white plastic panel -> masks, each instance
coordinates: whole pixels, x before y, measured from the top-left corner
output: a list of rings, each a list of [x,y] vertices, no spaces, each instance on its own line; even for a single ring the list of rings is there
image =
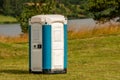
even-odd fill
[[[42,61],[41,63],[42,59],[41,56],[42,58],[42,54],[40,52],[42,51],[38,50],[33,50],[31,56],[31,60],[32,66],[31,64],[32,71],[42,71],[42,65],[41,67],[42,63]]]
[[[55,42],[59,42],[63,40],[62,39],[61,37],[57,37],[59,36],[57,35],[62,36],[61,34],[61,30],[55,30],[53,36],[54,36],[54,40]]]
[[[62,22],[63,24],[67,24],[67,22],[66,18],[62,15],[52,14],[54,15],[37,15],[32,17],[29,23],[30,24],[34,23],[38,23],[45,24],[46,21],[49,25],[50,25],[55,22]]]
[[[34,71],[42,71],[42,26],[40,24],[36,23],[34,23],[33,25],[32,23],[31,30],[31,70]]]
[[[52,69],[63,69],[64,56],[63,55],[63,50],[53,50],[52,55]]]
[[[32,33],[33,35],[32,34],[33,42],[39,42],[40,38],[40,32],[38,28],[35,28],[35,30],[34,28],[32,32],[34,33]]]
[[[53,23],[52,26],[52,49],[63,49],[64,44],[63,46],[64,43],[64,38],[63,40],[64,36],[63,32],[64,34],[63,29],[63,24],[61,23]]]
[[[52,26],[52,69],[63,69],[64,65],[64,33],[63,35],[64,31],[63,28],[63,24],[61,23],[54,23],[50,26]]]

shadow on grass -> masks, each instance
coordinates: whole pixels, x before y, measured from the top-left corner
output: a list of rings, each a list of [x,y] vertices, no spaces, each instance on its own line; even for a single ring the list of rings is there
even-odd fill
[[[56,75],[65,75],[65,73],[61,74],[63,73],[59,74],[61,73],[54,74],[56,73],[49,74],[51,73],[42,74],[44,73],[30,73],[29,71],[23,70],[0,70],[0,73],[13,74],[17,74],[21,75],[28,74],[41,75],[53,75],[51,76]]]
[[[29,71],[23,70],[0,70],[0,73],[4,73],[13,74],[29,74]]]

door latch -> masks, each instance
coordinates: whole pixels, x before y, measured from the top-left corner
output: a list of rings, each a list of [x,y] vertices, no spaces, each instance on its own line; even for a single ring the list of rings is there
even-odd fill
[[[40,45],[39,43],[37,46],[38,49],[41,49],[42,47],[41,43]]]

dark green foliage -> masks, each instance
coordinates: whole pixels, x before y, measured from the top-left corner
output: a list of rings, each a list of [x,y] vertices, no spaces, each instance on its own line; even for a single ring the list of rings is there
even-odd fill
[[[21,14],[22,8],[22,2],[23,4],[22,0],[11,0],[12,8],[10,8],[14,11],[13,12],[12,16],[17,17],[15,16],[19,16],[20,12]]]
[[[28,30],[27,31],[28,27],[28,21],[30,17],[37,13],[37,11],[35,11],[35,6],[31,6],[27,7],[29,6],[25,6],[24,5],[23,10],[20,16],[18,17],[17,18],[20,23],[20,24],[22,31],[22,32],[26,33]]]
[[[16,17],[17,15],[18,17],[21,12],[22,10],[22,5],[24,2],[24,0],[1,0],[0,3],[0,10],[2,14]]]
[[[119,12],[120,14],[120,0],[88,0],[88,3],[87,10],[90,14],[95,20],[104,21],[110,21],[108,20],[112,19],[116,17],[119,17],[120,16]]]
[[[77,5],[87,1],[88,0],[60,0],[60,2],[73,4],[77,4]]]
[[[4,0],[3,5],[3,13],[6,15],[10,14],[11,16],[12,12],[13,12],[11,8],[12,8],[11,3],[10,5],[10,0]]]
[[[57,11],[52,12],[55,13],[58,11],[61,15],[61,13],[67,15],[72,16],[72,14],[74,18],[75,16],[73,15],[76,15],[77,18],[79,14],[79,10],[78,9],[77,11],[75,6],[77,5],[81,6],[79,5],[84,3],[83,2],[87,1],[85,0],[66,0],[68,1],[64,0],[0,0],[0,13],[4,14],[5,15],[14,16],[15,17],[20,15],[22,11],[22,7],[24,3],[32,3],[30,2],[36,3],[40,3],[38,2],[43,3],[47,3],[45,4],[50,3],[52,2],[57,4],[55,5],[57,6],[53,6],[56,7]],[[74,6],[74,10],[72,7],[72,9],[69,7]],[[62,7],[63,11],[62,13],[61,9]],[[66,9],[68,12],[65,12]],[[52,4],[51,5],[52,7]],[[79,8],[80,10],[80,7]]]
[[[0,13],[4,12],[3,11],[3,0],[0,0]]]
[[[35,5],[31,5],[31,3],[28,3],[24,4],[24,6],[21,14],[18,18],[19,21],[21,25],[22,31],[23,32],[25,33],[28,32],[28,22],[29,18],[30,18],[35,15],[46,14],[60,14],[64,15],[69,18],[76,18],[81,17],[82,10],[80,9],[80,5],[72,5],[68,3],[67,4],[67,5],[64,4],[57,0],[58,1],[52,0],[49,1],[45,0],[47,1],[43,3],[44,2],[36,2],[32,3]],[[83,15],[82,17],[84,17]]]
[[[33,3],[28,3],[24,4],[24,6],[22,12],[18,18],[18,20],[20,23],[22,30],[23,33],[27,33],[28,31],[28,29],[29,23],[28,23],[30,18],[35,15],[44,14],[51,14],[49,13],[54,14],[55,12],[55,8],[56,10],[55,6],[55,2],[51,1],[47,3],[40,3],[42,2],[36,3],[36,2],[32,4]]]

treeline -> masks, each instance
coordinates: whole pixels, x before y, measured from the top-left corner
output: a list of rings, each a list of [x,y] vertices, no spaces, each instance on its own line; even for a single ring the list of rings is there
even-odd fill
[[[84,12],[85,11],[82,7],[84,2],[88,1],[86,0],[0,0],[0,14],[12,16],[17,18],[17,19],[20,23],[22,30],[22,32],[26,33],[28,29],[28,21],[30,17],[35,15],[42,14],[60,14],[64,15],[68,18],[70,19],[73,18],[83,18],[85,17]]]
[[[13,16],[15,17],[20,15],[21,14],[23,9],[24,9],[25,3],[48,3],[52,1],[52,2],[56,3],[56,7],[60,8],[59,7],[59,6],[63,6],[63,8],[64,8],[62,11],[61,9],[61,13],[64,13],[64,10],[65,8],[67,10],[67,14],[65,14],[69,17],[79,17],[82,11],[83,10],[81,10],[79,5],[86,1],[87,0],[0,0],[0,14],[6,15]]]
[[[22,7],[23,5],[22,4],[27,1],[23,0],[0,0],[0,14],[12,16],[16,17],[16,16],[20,15],[20,14],[22,11]]]
[[[86,8],[87,6],[86,11],[87,12],[89,13],[89,17],[90,16],[96,20],[104,22],[109,21],[112,19],[117,18],[115,17],[119,18],[117,21],[120,21],[120,4],[120,0],[88,0],[88,3],[86,3]]]
[[[13,16],[15,17],[20,15],[23,9],[24,5],[24,4],[30,2],[28,3],[35,2],[44,2],[47,0],[0,0],[0,14],[6,15]]]
[[[66,2],[63,0],[64,1],[60,0],[47,0],[45,1],[40,1],[39,3],[39,1],[27,3],[25,3],[21,13],[19,17],[18,18],[18,19],[21,24],[22,30],[23,32],[27,32],[28,28],[27,29],[28,25],[28,21],[31,16],[42,14],[61,14],[65,16],[70,19],[73,18],[79,18],[83,17],[82,18],[86,16],[82,15],[82,11],[83,12],[85,11],[81,9],[79,4],[74,3],[74,4],[69,3],[71,2]]]
[[[24,13],[24,10],[26,6],[25,4],[28,3],[38,3],[48,5],[49,3],[53,3],[50,5],[52,10],[48,10],[48,12],[49,13],[50,13],[49,11],[54,11],[52,12],[51,13],[59,13],[64,15],[68,17],[69,18],[78,18],[91,17],[97,20],[101,20],[103,19],[108,20],[115,17],[119,17],[120,15],[120,0],[0,0],[0,14],[14,16],[14,17],[19,16],[20,16],[23,11]],[[47,11],[47,7],[46,6],[46,11]],[[30,6],[26,7],[29,8],[29,7]],[[45,12],[43,13],[47,13],[47,12]],[[35,7],[34,5],[33,7]]]
[[[60,14],[65,15],[68,19],[79,18],[84,18],[89,17],[93,18],[98,21],[102,21],[104,22],[109,21],[114,18],[118,17],[119,18],[118,21],[120,21],[120,0],[0,0],[0,14],[8,15],[16,17],[19,22],[20,22],[21,26],[23,32],[27,32],[28,28],[28,21],[30,17],[35,15],[42,14]]]

